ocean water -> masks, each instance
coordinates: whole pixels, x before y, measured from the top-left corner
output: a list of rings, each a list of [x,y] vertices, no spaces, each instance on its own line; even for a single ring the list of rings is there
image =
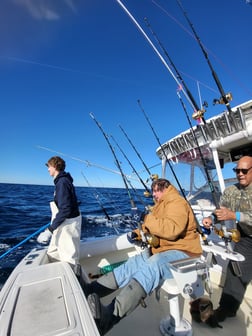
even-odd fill
[[[50,222],[50,210],[49,203],[53,198],[54,186],[14,184],[0,183],[0,257],[10,249],[19,244],[21,245],[0,259],[0,287],[6,280],[13,269],[22,258],[28,253],[30,249],[40,246],[36,240],[37,235],[33,237],[32,235],[43,226]],[[132,220],[131,204],[128,193],[126,189],[112,188],[76,187],[77,196],[80,203],[80,208],[82,215],[82,229],[81,240],[113,235],[118,235],[133,229],[135,224]],[[131,192],[131,197],[138,209],[143,212],[145,206],[152,203],[152,199],[146,199],[143,195],[143,190],[136,190]],[[21,242],[29,236],[32,236],[25,244]]]

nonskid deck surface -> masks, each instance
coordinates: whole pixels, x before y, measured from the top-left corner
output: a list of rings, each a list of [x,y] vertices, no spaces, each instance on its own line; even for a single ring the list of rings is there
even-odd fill
[[[75,335],[98,336],[98,332],[90,311],[87,301],[75,275],[68,263],[61,262],[38,264],[41,259],[39,253],[34,252],[28,257],[23,260],[10,276],[0,293],[0,335],[5,336],[9,335],[16,336],[60,336]]]
[[[142,335],[146,336],[161,335],[159,329],[160,321],[169,314],[169,306],[167,298],[167,293],[161,288],[160,297],[160,301],[157,300],[154,292],[145,299],[148,308],[140,306],[128,316],[121,320],[112,330],[107,333],[108,336]],[[183,300],[181,297],[181,305],[184,302],[183,316],[192,323],[193,333],[194,336],[212,336],[214,332],[217,335],[228,336],[232,335],[247,336],[252,335],[252,285],[250,284],[247,291],[246,296],[235,318],[230,318],[221,324],[223,328],[213,328],[203,323],[192,322],[189,310],[189,300]],[[95,256],[83,259],[83,266],[86,271],[96,274],[99,268],[103,267],[107,263],[112,264],[121,260],[125,260],[136,253],[135,248],[104,254],[102,258]],[[227,261],[223,261],[221,257],[217,255],[218,264],[210,271],[210,277],[213,288],[213,292],[211,299],[215,309],[217,308],[222,289],[218,284],[223,284],[225,275],[222,271]],[[106,304],[110,303],[118,291],[102,299],[102,303]]]
[[[150,336],[161,335],[159,328],[159,324],[162,319],[168,315],[169,307],[167,300],[167,293],[162,291],[159,303],[155,297],[155,293],[146,299],[147,309],[140,306],[131,314],[123,319],[113,329],[106,334],[109,336],[118,336],[139,335]],[[211,336],[215,335],[226,336],[235,335],[244,336],[248,336],[252,335],[252,295],[250,295],[250,299],[245,298],[235,318],[229,318],[220,324],[224,328],[213,328],[203,323],[192,322],[189,310],[189,300],[185,300],[184,303],[183,316],[192,323],[193,335],[196,336]],[[220,287],[214,286],[214,292],[211,298],[215,308],[217,308],[222,289]],[[112,297],[112,296],[103,299],[103,302],[108,303]],[[181,302],[181,307],[183,307],[183,302]]]

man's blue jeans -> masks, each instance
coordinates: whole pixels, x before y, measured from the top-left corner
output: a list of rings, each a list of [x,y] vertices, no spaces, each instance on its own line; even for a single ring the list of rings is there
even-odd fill
[[[180,251],[174,250],[171,250],[163,252],[148,257],[144,252],[128,259],[127,262],[114,269],[115,278],[119,288],[126,286],[132,278],[138,281],[145,291],[149,295],[153,290],[163,283],[165,279],[172,278],[172,274],[170,270],[169,262],[189,257],[186,253]]]

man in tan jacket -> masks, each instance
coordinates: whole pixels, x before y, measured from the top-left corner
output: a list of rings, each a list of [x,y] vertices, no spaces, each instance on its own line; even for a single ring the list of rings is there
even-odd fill
[[[146,214],[142,228],[145,233],[153,235],[158,238],[158,244],[152,247],[150,254],[144,252],[128,259],[128,261],[102,277],[88,285],[84,290],[88,298],[89,305],[101,335],[105,334],[117,323],[136,308],[142,299],[152,292],[156,288],[161,285],[164,280],[172,277],[169,264],[170,262],[192,256],[200,256],[202,252],[199,235],[194,215],[189,204],[179,193],[173,185],[166,179],[158,179],[153,182],[151,186],[155,204],[150,214]],[[122,288],[121,292],[114,299],[109,305],[105,307],[101,305],[100,298],[109,294],[118,288]],[[138,239],[139,235],[138,229],[132,232],[132,238]]]

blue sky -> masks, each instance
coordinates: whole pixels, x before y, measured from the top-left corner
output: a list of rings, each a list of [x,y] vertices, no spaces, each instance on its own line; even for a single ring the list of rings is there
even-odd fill
[[[121,177],[113,172],[117,170],[113,156],[102,134],[89,115],[91,111],[106,133],[114,137],[138,172],[144,171],[144,167],[118,126],[122,126],[149,168],[158,164],[159,160],[155,152],[158,144],[137,103],[139,99],[162,143],[189,127],[176,93],[177,84],[140,32],[115,0],[54,0],[48,1],[2,0],[0,6],[0,93],[1,126],[0,139],[0,182],[46,184],[53,184],[44,163],[57,152],[65,154],[67,169],[72,174],[76,185],[87,185],[83,173],[92,186],[124,186]],[[251,33],[252,5],[247,0],[182,0],[183,4],[202,42],[207,49],[212,64],[217,73],[225,91],[233,94],[232,107],[252,98],[251,57],[252,52]],[[222,105],[212,106],[212,100],[220,96],[208,66],[198,45],[192,36],[191,31],[175,0],[123,0],[124,4],[151,38],[153,38],[144,21],[146,17],[179,70],[197,102],[207,100],[209,107],[205,115],[206,119],[225,110]],[[125,174],[131,174],[132,170],[111,139]],[[159,174],[161,170],[159,165],[151,171]],[[193,110],[185,100],[190,116]],[[142,173],[143,180],[148,175]],[[90,162],[90,166],[85,165],[86,161]]]

